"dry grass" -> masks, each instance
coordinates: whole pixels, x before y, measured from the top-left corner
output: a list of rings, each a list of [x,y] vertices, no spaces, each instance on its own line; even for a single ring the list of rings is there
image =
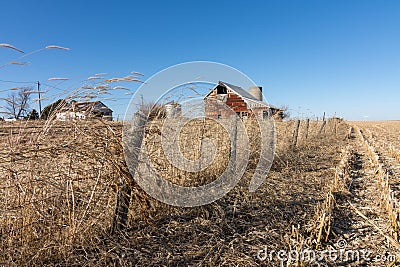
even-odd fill
[[[2,143],[0,168],[1,178],[1,193],[2,199],[0,206],[1,213],[0,222],[1,227],[2,261],[11,263],[16,262],[27,263],[53,256],[62,257],[59,252],[67,253],[72,248],[73,244],[82,242],[82,238],[94,235],[100,230],[108,227],[109,219],[113,212],[115,181],[121,176],[123,163],[118,156],[121,152],[118,141],[117,125],[79,125],[79,123],[63,124],[53,123],[49,126],[41,123],[25,122],[19,122],[11,124],[2,124]]]
[[[257,252],[267,246],[274,249],[296,246],[300,236],[311,236],[310,231],[318,204],[324,200],[340,160],[339,155],[349,128],[345,123],[331,120],[327,124],[324,135],[317,136],[321,123],[311,122],[309,137],[305,139],[303,123],[300,130],[298,147],[290,148],[294,122],[280,122],[276,124],[278,137],[276,159],[267,180],[259,190],[251,194],[247,191],[248,179],[242,179],[241,183],[225,197],[211,204],[195,208],[181,208],[168,206],[149,197],[132,181],[123,159],[121,140],[122,125],[115,123],[98,121],[56,122],[1,122],[0,129],[0,238],[0,264],[21,266],[32,265],[68,266],[79,265],[99,266],[110,265],[125,266],[136,265],[241,265],[250,266],[264,264],[275,266],[276,262],[260,262],[257,258]],[[199,156],[198,141],[201,136],[212,138],[218,143],[217,162],[199,174],[191,174],[177,170],[166,164],[156,145],[158,141],[157,125],[150,125],[147,131],[146,142],[153,160],[174,183],[187,185],[208,183],[220,174],[227,164],[229,146],[220,130],[202,122],[189,125],[190,132],[184,132],[183,153],[189,158],[195,159]],[[111,235],[110,231],[114,214],[116,193],[120,179],[128,180],[133,190],[129,216],[128,227],[125,231]],[[247,172],[248,178],[257,162],[257,133],[250,128],[251,159]]]

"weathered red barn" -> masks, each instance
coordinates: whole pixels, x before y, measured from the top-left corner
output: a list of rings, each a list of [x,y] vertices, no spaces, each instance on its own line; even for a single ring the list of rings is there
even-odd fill
[[[261,113],[263,118],[266,118],[282,112],[282,110],[263,101],[262,96],[262,87],[250,87],[248,92],[240,87],[225,82],[219,81],[217,85],[206,95],[204,99],[206,103],[206,115],[215,118],[222,118],[227,116],[233,112],[226,110],[226,105],[239,116],[243,118],[252,117]]]

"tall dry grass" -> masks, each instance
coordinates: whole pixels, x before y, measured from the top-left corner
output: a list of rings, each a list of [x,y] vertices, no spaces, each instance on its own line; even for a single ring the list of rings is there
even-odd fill
[[[46,260],[47,257],[56,260],[65,261],[74,245],[87,242],[99,232],[107,231],[113,212],[115,183],[124,173],[124,164],[121,156],[120,135],[119,125],[96,122],[89,123],[76,121],[76,122],[61,123],[53,122],[50,126],[40,122],[18,122],[10,124],[2,124],[0,167],[0,188],[2,200],[0,204],[1,250],[1,262],[20,264]]]
[[[122,123],[106,122],[100,120],[59,122],[51,119],[47,121],[34,121],[0,122],[0,263],[6,265],[24,266],[29,265],[104,265],[115,264],[116,256],[105,244],[114,238],[110,233],[116,204],[116,192],[121,179],[128,181],[133,191],[129,215],[128,228],[132,229],[144,224],[151,225],[156,217],[169,216],[196,212],[197,214],[214,213],[223,221],[225,211],[224,203],[236,203],[242,199],[249,199],[246,188],[237,190],[218,204],[190,209],[170,207],[153,199],[147,195],[134,183],[125,164],[121,143]],[[159,127],[155,121],[147,126],[145,143],[148,148],[152,161],[166,177],[175,183],[185,185],[197,185],[208,183],[217,177],[226,167],[229,157],[230,146],[224,129],[217,127],[213,121],[194,121],[182,131],[181,149],[184,155],[191,159],[199,158],[199,140],[204,137],[212,138],[217,145],[217,159],[210,167],[199,173],[190,173],[178,170],[166,162],[159,145],[160,140]],[[290,147],[294,122],[278,122],[277,126],[278,130],[278,153],[275,171],[285,168],[286,161],[296,153]],[[250,142],[250,162],[246,173],[250,177],[258,161],[260,140],[255,124],[248,120],[247,125]],[[309,139],[304,141],[301,137],[297,150],[301,150],[317,140],[318,124],[313,122],[310,128]],[[120,253],[117,262],[124,260]],[[124,233],[117,238],[124,238]],[[300,136],[304,134],[301,127]],[[240,200],[233,200],[236,196]]]

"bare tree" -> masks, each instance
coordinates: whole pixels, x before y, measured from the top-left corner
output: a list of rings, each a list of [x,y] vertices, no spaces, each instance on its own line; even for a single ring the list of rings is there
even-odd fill
[[[15,93],[10,94],[8,98],[3,98],[6,103],[4,107],[7,111],[5,113],[9,115],[12,118],[17,120],[28,114],[29,102],[30,98],[30,94],[33,90],[32,88],[28,87],[22,87],[18,89],[18,92],[13,92]]]
[[[161,119],[166,117],[166,111],[164,106],[158,103],[150,102],[146,103],[144,103],[140,106],[140,110],[147,116],[149,121],[156,119]]]
[[[281,119],[288,119],[291,115],[291,113],[289,111],[289,107],[287,106],[283,106],[281,107],[281,111],[280,115]]]

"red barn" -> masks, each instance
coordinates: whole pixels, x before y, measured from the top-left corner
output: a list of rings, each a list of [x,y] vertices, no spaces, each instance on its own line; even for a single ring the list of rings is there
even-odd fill
[[[206,95],[204,99],[206,102],[206,115],[211,117],[222,118],[231,113],[226,110],[225,105],[234,111],[239,116],[243,118],[252,117],[260,113],[262,113],[263,118],[275,115],[282,111],[282,110],[263,101],[262,96],[262,87],[250,87],[248,92],[240,87],[219,81],[217,85]]]

